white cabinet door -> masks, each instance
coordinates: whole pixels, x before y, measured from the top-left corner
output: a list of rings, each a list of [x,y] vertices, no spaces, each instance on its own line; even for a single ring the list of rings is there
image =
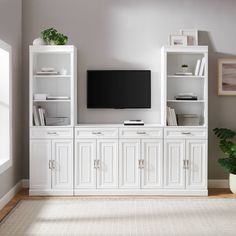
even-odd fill
[[[185,171],[184,167],[185,155],[185,140],[165,140],[165,146],[164,153],[165,151],[164,158],[164,187],[167,188],[180,189],[185,188]]]
[[[117,188],[118,186],[118,140],[110,139],[97,139],[97,161],[98,165],[97,170],[97,188]]]
[[[130,188],[128,189],[135,188],[140,188],[140,171],[139,167],[140,153],[140,139],[121,139],[119,142],[119,187],[122,188]]]
[[[86,188],[84,189],[91,188],[96,188],[96,171],[94,163],[96,160],[96,139],[81,139],[79,140],[75,140],[75,188]]]
[[[141,141],[142,147],[141,145],[142,154],[141,158],[143,163],[142,164],[142,183],[141,187],[144,188],[161,188],[162,186],[163,166],[163,141],[159,139],[144,139]]]
[[[51,155],[51,141],[49,140],[31,140],[30,143],[30,188],[33,189],[38,189],[47,190],[51,189],[51,171],[50,167]]]
[[[186,173],[186,188],[191,189],[207,188],[207,141],[205,140],[187,140],[186,143],[186,162],[187,160],[186,166],[187,164]]]
[[[52,188],[55,189],[73,189],[73,140],[52,140]]]

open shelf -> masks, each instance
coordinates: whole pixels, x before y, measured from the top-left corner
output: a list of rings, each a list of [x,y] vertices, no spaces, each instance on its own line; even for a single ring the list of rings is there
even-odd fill
[[[166,90],[164,99],[165,101],[163,123],[168,124],[167,119],[170,124],[176,124],[174,116],[181,115],[181,121],[179,120],[180,124],[190,124],[193,120],[192,124],[198,124],[190,127],[206,127],[208,119],[207,118],[207,114],[208,100],[207,102],[208,90],[207,86],[208,80],[208,62],[207,64],[208,52],[207,47],[202,47],[197,46],[193,47],[163,47],[162,51],[163,79],[165,82],[165,90]],[[199,75],[195,75],[195,69],[198,60],[202,61],[204,57],[206,62],[203,72]],[[183,94],[196,96],[199,100],[176,100],[175,97]],[[175,74],[182,72],[182,65],[188,65],[188,72],[193,74],[189,75]],[[174,126],[170,125],[169,127],[187,127],[184,125],[178,126]]]
[[[76,77],[77,73],[76,66],[76,48],[72,46],[40,46],[42,47],[34,46],[30,46],[30,126],[35,127],[53,127],[50,125],[44,126],[44,120],[47,121],[47,118],[55,118],[55,124],[61,124],[60,128],[64,126],[66,127],[74,125],[77,120],[77,115],[75,103],[76,91]],[[54,68],[57,74],[38,74],[36,73],[42,71],[42,68]],[[34,96],[37,94],[43,94],[46,96],[58,97],[58,99],[45,99],[39,100]],[[57,123],[57,118],[67,118],[66,122]],[[54,124],[52,119],[48,120],[49,124]],[[64,74],[61,72],[63,71],[67,72]],[[41,116],[39,120],[36,117]],[[38,126],[39,122],[42,126]]]

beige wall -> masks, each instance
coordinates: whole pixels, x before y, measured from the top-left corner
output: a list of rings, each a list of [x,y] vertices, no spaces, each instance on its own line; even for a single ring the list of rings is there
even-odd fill
[[[28,88],[28,47],[32,42],[34,38],[38,37],[41,30],[50,27],[55,27],[70,37],[70,43],[78,46],[78,116],[80,122],[121,122],[125,119],[140,118],[148,122],[154,122],[158,120],[160,104],[159,94],[160,70],[160,47],[168,43],[168,37],[170,33],[176,33],[182,28],[194,28],[200,30],[200,44],[209,45],[209,171],[209,179],[227,178],[227,174],[219,167],[216,160],[221,156],[218,148],[218,144],[212,133],[213,127],[227,127],[236,129],[236,97],[217,97],[217,57],[236,56],[236,30],[235,26],[236,18],[236,0],[181,0],[177,1],[169,0],[63,0],[23,0],[23,35],[24,89],[24,109],[25,113],[24,122],[24,177],[28,178]],[[106,69],[108,68],[125,69],[143,69],[147,68],[152,70],[152,110],[91,110],[86,109],[86,69]]]
[[[22,165],[23,161],[22,154],[22,135],[23,128],[22,119],[22,99],[23,83],[21,75],[21,42],[22,26],[21,22],[22,18],[22,5],[21,0],[0,0],[0,39],[6,42],[12,46],[13,70],[12,76],[13,86],[13,164],[11,168],[4,172],[0,176],[0,198],[10,190],[22,177]]]

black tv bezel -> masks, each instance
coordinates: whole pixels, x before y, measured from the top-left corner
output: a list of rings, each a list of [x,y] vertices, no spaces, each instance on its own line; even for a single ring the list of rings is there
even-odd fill
[[[86,83],[87,89],[87,109],[150,109],[151,107],[151,70],[87,70],[87,85]],[[117,107],[111,106],[113,107],[105,106],[89,106],[88,103],[88,73],[92,71],[107,72],[115,72],[119,71],[123,72],[149,72],[149,89],[150,93],[148,104],[149,102],[149,106],[143,107],[138,107],[140,106],[134,107],[127,107],[125,106],[121,107]]]

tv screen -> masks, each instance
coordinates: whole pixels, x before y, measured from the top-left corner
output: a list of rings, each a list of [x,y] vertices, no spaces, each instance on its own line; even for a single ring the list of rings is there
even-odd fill
[[[87,108],[113,108],[117,109],[130,108],[151,108],[151,70],[88,70],[87,73]]]

